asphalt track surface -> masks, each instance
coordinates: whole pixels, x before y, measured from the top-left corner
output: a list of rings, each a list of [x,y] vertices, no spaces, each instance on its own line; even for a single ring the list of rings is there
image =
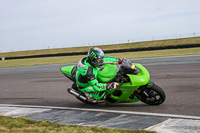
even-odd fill
[[[133,59],[134,62],[141,63],[149,70],[151,76],[151,80],[155,82],[158,85],[162,87],[166,94],[166,101],[162,105],[156,106],[150,106],[145,104],[141,102],[135,103],[126,103],[106,105],[105,104],[89,105],[83,103],[79,101],[74,97],[67,92],[67,88],[71,86],[72,82],[68,79],[61,73],[59,69],[64,66],[73,64],[40,65],[42,66],[17,67],[7,68],[0,68],[0,104],[10,104],[31,105],[52,106],[81,108],[100,109],[112,110],[145,112],[158,113],[170,114],[185,115],[200,116],[200,55],[192,55],[190,56],[179,56],[169,57],[153,58]]]

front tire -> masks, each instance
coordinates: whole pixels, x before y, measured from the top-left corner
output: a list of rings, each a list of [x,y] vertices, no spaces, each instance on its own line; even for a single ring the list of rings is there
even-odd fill
[[[137,94],[135,94],[138,99],[143,102],[149,105],[159,105],[163,103],[165,101],[166,97],[166,96],[163,90],[158,85],[154,84],[153,86],[149,87],[144,87],[138,90],[140,91],[135,93]]]

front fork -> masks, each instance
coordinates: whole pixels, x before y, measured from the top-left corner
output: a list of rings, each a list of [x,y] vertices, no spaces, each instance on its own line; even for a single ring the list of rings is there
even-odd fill
[[[149,80],[149,81],[146,85],[142,86],[141,86],[136,90],[140,95],[141,90],[145,89],[146,88],[151,88],[154,84],[154,82]],[[148,95],[145,91],[145,95],[148,96]]]

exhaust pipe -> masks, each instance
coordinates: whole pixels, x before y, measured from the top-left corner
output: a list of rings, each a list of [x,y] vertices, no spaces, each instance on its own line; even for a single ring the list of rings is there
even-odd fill
[[[76,97],[80,98],[85,101],[87,101],[87,98],[83,96],[73,89],[72,88],[68,88],[67,90],[68,92]]]

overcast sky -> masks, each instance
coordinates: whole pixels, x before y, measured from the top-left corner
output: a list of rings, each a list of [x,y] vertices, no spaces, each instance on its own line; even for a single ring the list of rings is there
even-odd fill
[[[187,36],[193,36],[193,32],[196,36],[200,35],[200,0],[0,0],[0,52],[5,52],[38,49],[44,49],[58,47],[74,47],[84,45],[96,45],[114,43],[119,43],[131,41],[137,42],[138,41],[157,39],[173,38]]]

